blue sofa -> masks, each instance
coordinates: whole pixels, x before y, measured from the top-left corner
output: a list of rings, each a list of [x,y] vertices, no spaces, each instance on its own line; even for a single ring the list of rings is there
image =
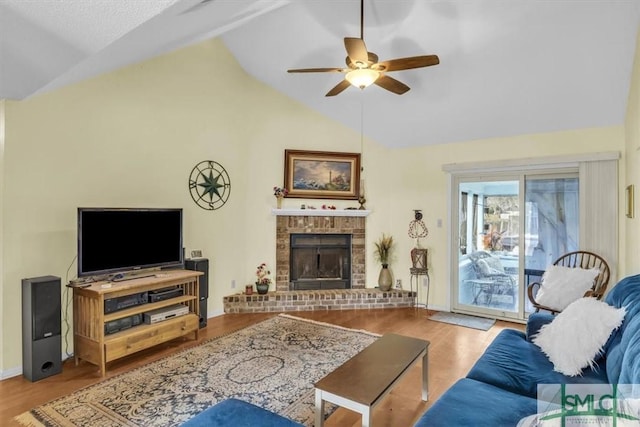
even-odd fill
[[[552,364],[540,349],[528,339],[536,333],[541,326],[553,320],[553,315],[542,313],[531,314],[525,332],[506,328],[498,335],[464,378],[459,380],[438,399],[416,423],[414,427],[462,426],[487,427],[516,426],[521,419],[537,412],[537,385],[581,383],[600,384],[640,384],[640,290],[640,274],[622,279],[608,294],[605,299],[608,304],[617,308],[626,307],[626,314],[622,326],[613,333],[603,349],[603,355],[593,368],[584,369],[582,377],[568,377],[555,371]],[[254,426],[293,427],[299,424],[246,402],[230,399],[213,406],[187,422],[184,427],[223,426]]]
[[[626,307],[626,313],[622,326],[613,332],[603,349],[603,354],[594,367],[585,369],[582,376],[568,377],[553,370],[553,365],[539,348],[528,339],[536,333],[541,326],[553,320],[553,316],[545,313],[535,313],[530,316],[525,333],[510,329],[502,330],[465,377],[457,382],[438,399],[418,421],[414,427],[463,426],[516,426],[521,419],[537,412],[537,384],[569,384],[573,383],[606,384],[640,384],[640,296],[640,274],[622,279],[604,298],[607,303],[615,308]]]
[[[300,424],[281,416],[247,402],[240,400],[231,398],[220,402],[192,418],[182,425],[182,427],[270,427],[305,427]]]

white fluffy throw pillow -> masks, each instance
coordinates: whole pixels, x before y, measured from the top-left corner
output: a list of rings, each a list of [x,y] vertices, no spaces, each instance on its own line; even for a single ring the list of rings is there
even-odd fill
[[[556,310],[561,311],[571,303],[580,298],[592,287],[595,279],[599,273],[599,269],[593,269],[573,268],[553,265],[548,267],[543,276],[541,284],[535,298],[538,303],[545,306]]]
[[[538,334],[533,337],[532,341],[540,347],[554,365],[554,370],[568,376],[576,376],[581,374],[582,369],[588,366],[594,367],[594,362],[612,332],[622,324],[626,311],[623,307],[618,309],[594,298],[588,297],[579,299],[569,305],[566,309],[556,316],[552,322],[543,326]]]

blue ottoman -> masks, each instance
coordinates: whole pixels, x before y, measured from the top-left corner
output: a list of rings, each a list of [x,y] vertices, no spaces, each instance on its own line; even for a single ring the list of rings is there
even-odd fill
[[[302,425],[284,417],[249,403],[236,399],[231,398],[218,403],[192,418],[181,426],[186,427],[220,427],[224,426],[235,427],[303,427]]]

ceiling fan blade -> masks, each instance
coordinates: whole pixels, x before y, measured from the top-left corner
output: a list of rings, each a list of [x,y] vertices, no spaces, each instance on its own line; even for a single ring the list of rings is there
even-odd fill
[[[437,55],[425,55],[421,56],[418,56],[394,59],[380,62],[374,67],[386,72],[418,68],[436,65],[439,64],[439,59]]]
[[[360,38],[346,37],[344,39],[345,48],[349,57],[353,63],[361,63],[365,66],[367,65],[369,56],[364,40]]]
[[[351,85],[347,80],[342,80],[342,81],[332,88],[325,96],[330,97],[328,96],[333,96],[337,95],[343,91]]]
[[[341,68],[304,68],[302,69],[291,69],[287,70],[287,72],[292,73],[304,73],[323,72],[342,72],[345,70]]]
[[[379,86],[396,94],[401,95],[405,93],[411,89],[407,85],[393,78],[383,74],[373,83]]]

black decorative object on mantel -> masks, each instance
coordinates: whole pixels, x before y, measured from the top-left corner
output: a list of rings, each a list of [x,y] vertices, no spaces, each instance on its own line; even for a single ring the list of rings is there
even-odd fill
[[[223,166],[216,162],[211,160],[207,160],[199,163],[192,169],[189,179],[189,190],[192,198],[197,205],[203,209],[208,210],[213,210],[218,209],[226,203],[230,194],[230,178]]]
[[[366,202],[365,194],[364,189],[364,180],[362,179],[360,183],[360,185],[358,201],[360,205],[358,209],[361,210],[366,210],[365,204]],[[361,174],[363,170],[361,166]]]
[[[366,199],[364,195],[361,195],[358,199],[358,201],[360,205],[358,209],[359,210],[366,210],[365,203],[366,203]]]

